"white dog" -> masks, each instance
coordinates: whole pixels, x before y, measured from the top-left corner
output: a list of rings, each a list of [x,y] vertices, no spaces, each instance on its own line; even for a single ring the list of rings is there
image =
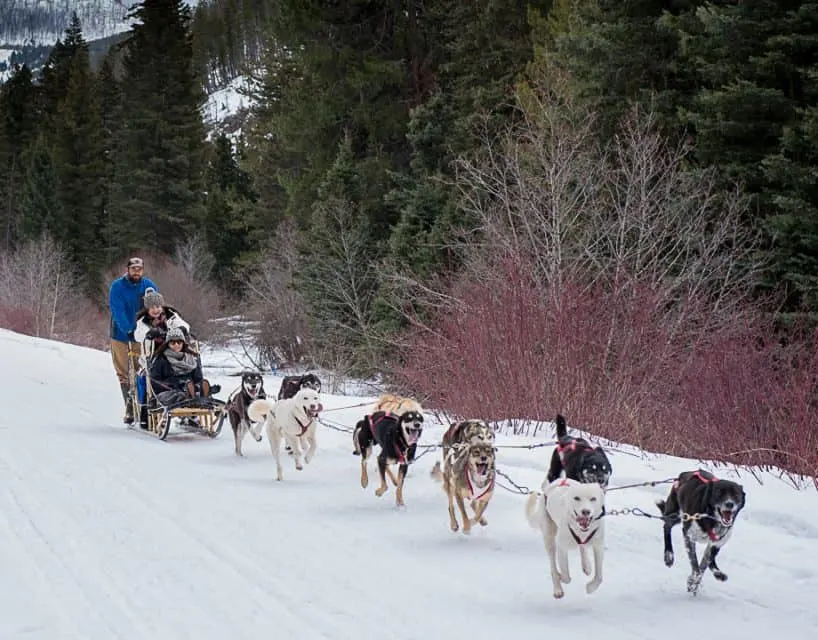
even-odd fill
[[[301,453],[301,444],[306,451],[304,461],[309,464],[317,449],[316,434],[316,418],[323,409],[318,392],[306,387],[298,391],[293,397],[279,400],[263,399],[256,400],[248,406],[248,415],[254,422],[263,420],[271,450],[277,466],[277,480],[283,480],[283,472],[280,457],[280,445],[283,438],[288,446],[292,449],[296,470],[302,470]]]
[[[531,527],[541,530],[549,558],[554,598],[563,598],[562,583],[570,583],[568,552],[579,548],[582,570],[587,575],[592,574],[586,546],[592,547],[594,560],[594,577],[586,586],[586,592],[590,594],[597,590],[602,581],[604,549],[604,492],[600,485],[595,483],[581,483],[571,479],[558,479],[551,483],[545,482],[542,487],[543,493],[531,493],[526,503],[525,512]]]

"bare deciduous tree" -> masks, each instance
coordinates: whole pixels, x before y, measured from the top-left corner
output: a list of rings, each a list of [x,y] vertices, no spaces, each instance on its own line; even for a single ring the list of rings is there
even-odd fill
[[[175,247],[173,262],[180,267],[191,281],[201,283],[207,283],[211,280],[216,261],[212,253],[208,250],[206,241],[202,235],[196,234],[186,239]]]
[[[691,295],[705,294],[711,301],[710,311],[725,317],[744,299],[758,272],[752,268],[754,239],[740,222],[746,204],[740,193],[726,194],[717,190],[712,173],[686,171],[687,146],[671,146],[659,133],[655,115],[635,106],[623,121],[610,145],[601,149],[595,141],[593,112],[566,99],[555,99],[553,89],[526,92],[519,123],[501,138],[485,138],[481,157],[459,159],[458,183],[464,208],[480,221],[479,235],[490,250],[508,255],[524,255],[533,261],[537,277],[558,300],[561,280],[568,274],[580,275],[589,285],[601,281],[621,288],[634,281],[664,291],[666,304]]]
[[[317,220],[315,224],[321,230],[318,236],[323,245],[321,260],[309,262],[308,269],[311,294],[318,304],[312,304],[312,319],[316,328],[315,339],[320,350],[325,352],[336,344],[342,353],[350,353],[350,347],[354,347],[355,364],[373,369],[383,343],[375,327],[373,303],[378,281],[377,265],[372,262],[371,238],[365,221],[356,214],[354,205],[344,199],[332,197],[321,203],[316,212]],[[333,355],[332,360],[337,362],[339,355]]]
[[[259,260],[244,277],[249,295],[248,302],[254,314],[260,321],[259,333],[256,338],[256,345],[263,359],[281,365],[290,365],[300,363],[307,352],[310,334],[305,299],[294,282],[299,262],[297,245],[298,231],[294,220],[284,220],[277,228],[275,232],[261,252]]]
[[[0,253],[0,306],[26,310],[32,319],[34,336],[54,338],[58,333],[67,329],[72,323],[76,324],[80,322],[78,310],[84,306],[84,296],[81,277],[62,250],[49,235],[45,235],[38,239],[25,243],[14,251]]]

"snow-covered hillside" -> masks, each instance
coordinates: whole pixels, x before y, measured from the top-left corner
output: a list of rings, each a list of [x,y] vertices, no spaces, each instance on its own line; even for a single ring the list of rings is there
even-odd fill
[[[62,35],[70,23],[72,12],[76,11],[82,25],[84,38],[88,41],[106,37],[127,30],[129,25],[125,18],[129,8],[133,3],[128,0],[1,0],[0,5],[0,45],[51,45]]]
[[[762,474],[763,486],[746,474],[740,475],[749,499],[719,560],[730,581],[719,584],[708,574],[696,599],[684,591],[687,569],[677,529],[678,563],[669,570],[663,565],[660,521],[624,515],[608,517],[604,583],[593,596],[584,593],[585,580],[572,557],[574,579],[561,602],[552,598],[542,538],[525,523],[522,495],[498,489],[487,512],[489,525],[466,536],[449,531],[445,496],[428,474],[439,453],[426,454],[411,470],[405,491],[406,509],[396,510],[392,489],[381,499],[359,486],[359,458],[353,456],[349,433],[321,426],[317,457],[299,473],[285,460],[285,480],[277,483],[267,443],[245,442],[246,458],[236,458],[229,429],[214,441],[184,434],[163,442],[120,425],[121,401],[108,354],[0,331],[0,395],[4,409],[0,416],[0,637],[4,640],[176,640],[341,639],[345,640],[575,638],[687,640],[698,635],[734,640],[773,637],[810,640],[818,628],[815,594],[818,590],[818,497],[814,490],[796,491],[769,474]],[[625,446],[609,451],[614,468],[613,486],[663,479],[699,465],[689,460],[645,455]],[[499,436],[498,467],[521,486],[540,487],[552,447],[528,449],[506,446],[536,444],[536,440]],[[350,427],[366,410],[355,405],[371,399],[324,395],[325,419],[338,428]],[[626,489],[607,494],[607,508],[640,507],[652,513],[654,499],[666,495],[667,485]],[[221,367],[205,372],[228,392],[238,383]],[[205,352],[205,363],[241,366],[230,354]],[[422,443],[438,443],[443,427],[429,419]],[[276,392],[280,378],[266,376],[267,389]],[[718,475],[736,479],[736,474],[717,468]]]
[[[244,76],[237,76],[224,87],[209,94],[202,111],[202,117],[210,132],[225,132],[234,142],[241,133],[240,123],[235,118],[241,111],[249,109],[252,105],[252,101],[243,93],[248,87],[248,79]]]

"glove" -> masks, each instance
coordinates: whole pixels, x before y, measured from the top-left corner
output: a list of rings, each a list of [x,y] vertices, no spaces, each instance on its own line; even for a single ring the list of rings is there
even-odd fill
[[[146,335],[146,338],[152,340],[162,336],[166,333],[164,330],[158,327],[154,327],[149,330]]]
[[[127,333],[127,337],[129,342],[135,342],[134,331],[130,331]]]

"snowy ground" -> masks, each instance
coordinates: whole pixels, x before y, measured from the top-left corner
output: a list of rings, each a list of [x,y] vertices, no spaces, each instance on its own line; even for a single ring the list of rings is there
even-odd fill
[[[242,93],[248,86],[248,79],[244,76],[237,76],[225,87],[208,95],[207,100],[203,107],[203,120],[212,129],[221,130],[221,124],[228,118],[251,106],[251,100]],[[233,131],[229,136],[234,142],[240,137],[241,131]]]
[[[698,598],[685,593],[686,563],[667,569],[663,563],[660,522],[624,515],[608,519],[605,579],[598,592],[588,597],[574,558],[574,577],[562,602],[552,599],[542,539],[524,521],[522,496],[498,490],[488,510],[489,526],[466,536],[449,532],[445,496],[428,474],[437,454],[425,455],[412,470],[405,490],[406,510],[396,510],[392,491],[380,499],[358,485],[359,466],[347,434],[322,427],[317,457],[299,473],[286,461],[284,482],[276,483],[267,443],[245,442],[246,459],[235,458],[229,429],[216,440],[184,435],[162,442],[120,426],[121,402],[108,354],[0,331],[0,388],[6,409],[0,416],[0,639],[168,639],[411,639],[581,638],[686,640],[697,634],[729,640],[774,637],[804,640],[816,638],[818,577],[818,497],[813,490],[797,492],[769,475],[762,485],[742,474],[749,501],[719,561],[730,581],[719,585],[707,574]],[[684,460],[638,454],[626,447],[611,453],[615,485],[665,478],[698,465]],[[550,447],[534,449],[499,449],[498,466],[516,482],[536,489],[544,477]],[[638,506],[650,511],[668,486],[620,490],[608,494],[608,509]],[[349,426],[365,412],[361,407],[325,413],[333,421]],[[347,407],[367,399],[325,395],[325,408]],[[209,376],[230,391],[238,382],[221,367]],[[443,427],[428,426],[422,441],[437,443]],[[500,446],[534,441],[499,437]],[[277,390],[278,378],[267,376],[268,389]]]

